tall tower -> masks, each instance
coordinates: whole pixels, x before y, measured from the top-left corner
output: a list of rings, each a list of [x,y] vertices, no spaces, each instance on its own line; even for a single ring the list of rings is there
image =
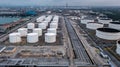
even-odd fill
[[[66,8],[68,8],[68,3],[66,3]]]
[[[116,47],[117,45],[116,52],[116,53],[120,55],[120,39],[119,41],[118,39],[117,43]]]

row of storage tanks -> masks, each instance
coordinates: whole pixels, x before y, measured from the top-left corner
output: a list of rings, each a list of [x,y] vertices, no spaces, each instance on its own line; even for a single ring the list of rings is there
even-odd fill
[[[98,19],[98,22],[93,21],[95,20],[89,19],[83,19],[82,18],[81,23],[86,25],[86,28],[93,30],[97,31],[96,32],[96,36],[102,39],[109,40],[119,40],[120,38],[120,22],[118,21],[113,21],[110,19]],[[119,42],[119,46],[117,42],[117,47],[116,51],[120,56],[120,44]],[[107,26],[109,27],[104,27],[105,24],[109,25]]]
[[[35,43],[39,41],[39,37],[42,36],[43,32],[43,30],[47,29],[47,33],[45,33],[45,42],[49,43],[53,43],[56,42],[57,28],[58,28],[59,16],[54,16],[54,17],[50,15],[51,16],[45,17],[44,18],[43,17],[44,16],[38,17],[41,18],[43,18],[42,20],[40,19],[40,23],[39,21],[38,23],[39,20],[37,19],[35,20],[37,20],[38,24],[38,28],[35,28],[35,23],[29,23],[27,24],[27,28],[22,28],[18,29],[18,32],[13,33],[9,34],[9,39],[10,43],[16,43],[21,42],[21,37],[27,37],[27,42],[30,43]],[[28,33],[28,29],[29,31],[31,28],[32,32],[33,33]],[[49,25],[50,28],[47,28],[49,23],[50,23],[50,27]]]

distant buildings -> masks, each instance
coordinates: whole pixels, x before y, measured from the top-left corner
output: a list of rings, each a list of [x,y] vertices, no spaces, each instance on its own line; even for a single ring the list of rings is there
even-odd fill
[[[5,33],[7,30],[8,29],[14,26],[15,26],[20,23],[29,19],[21,19],[15,22],[12,22],[4,24],[0,24],[0,32]]]

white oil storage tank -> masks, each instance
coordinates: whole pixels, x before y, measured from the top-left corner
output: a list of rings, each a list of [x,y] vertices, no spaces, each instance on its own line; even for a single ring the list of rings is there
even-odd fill
[[[47,33],[55,33],[56,35],[57,31],[56,28],[48,28],[47,31]]]
[[[81,19],[81,23],[83,24],[87,24],[89,22],[94,22],[94,20],[90,19]]]
[[[18,31],[21,35],[23,37],[27,36],[27,28],[19,28]]]
[[[36,22],[41,22],[47,17],[44,15],[39,17],[36,19]]]
[[[38,42],[38,33],[30,33],[28,34],[27,35],[27,42],[30,43],[34,43]]]
[[[38,28],[45,29],[47,28],[45,27],[47,27],[45,23],[39,23],[38,26]]]
[[[88,22],[86,26],[88,29],[95,30],[98,28],[102,28],[103,26],[104,25],[100,23],[90,22],[89,23]]]
[[[102,39],[109,40],[116,40],[120,39],[120,31],[115,29],[109,28],[98,28],[96,31],[96,36]]]
[[[51,21],[51,23],[57,23],[58,25],[58,21]]]
[[[20,33],[13,33],[9,34],[9,42],[12,43],[16,43],[21,42],[21,37]]]
[[[33,23],[28,23],[27,26],[28,29],[34,29],[35,28],[35,24]]]
[[[45,42],[48,43],[52,43],[56,42],[56,34],[54,33],[45,33]]]
[[[34,30],[33,28],[33,33],[38,33],[38,36],[42,36],[42,29],[40,28],[35,28]]]
[[[50,21],[45,21],[41,22],[46,24],[47,27],[49,22]]]
[[[98,22],[105,24],[110,24],[108,23],[112,22],[112,19],[106,18],[101,18],[103,19],[98,19]]]
[[[115,29],[120,30],[120,22],[110,22],[109,24],[109,28],[111,28]]]
[[[118,39],[117,43],[116,47],[117,45],[116,52],[116,53],[120,55],[120,39],[119,41]]]
[[[50,23],[50,28],[54,28],[57,29],[58,27],[58,23]]]

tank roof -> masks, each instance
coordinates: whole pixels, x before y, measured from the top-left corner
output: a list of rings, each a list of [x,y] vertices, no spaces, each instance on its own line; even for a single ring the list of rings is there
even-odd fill
[[[20,33],[15,32],[13,33],[8,34],[12,36],[13,35],[20,35]]]
[[[48,28],[48,30],[56,30],[56,28]]]
[[[30,34],[26,34],[29,35],[37,35],[37,33],[28,33]]]
[[[120,32],[120,31],[115,29],[109,28],[98,28],[97,30],[105,32],[115,33]]]
[[[45,33],[45,35],[55,35],[57,34],[51,33]]]
[[[91,23],[98,24],[102,24],[102,23],[90,22],[88,22],[88,24]]]

